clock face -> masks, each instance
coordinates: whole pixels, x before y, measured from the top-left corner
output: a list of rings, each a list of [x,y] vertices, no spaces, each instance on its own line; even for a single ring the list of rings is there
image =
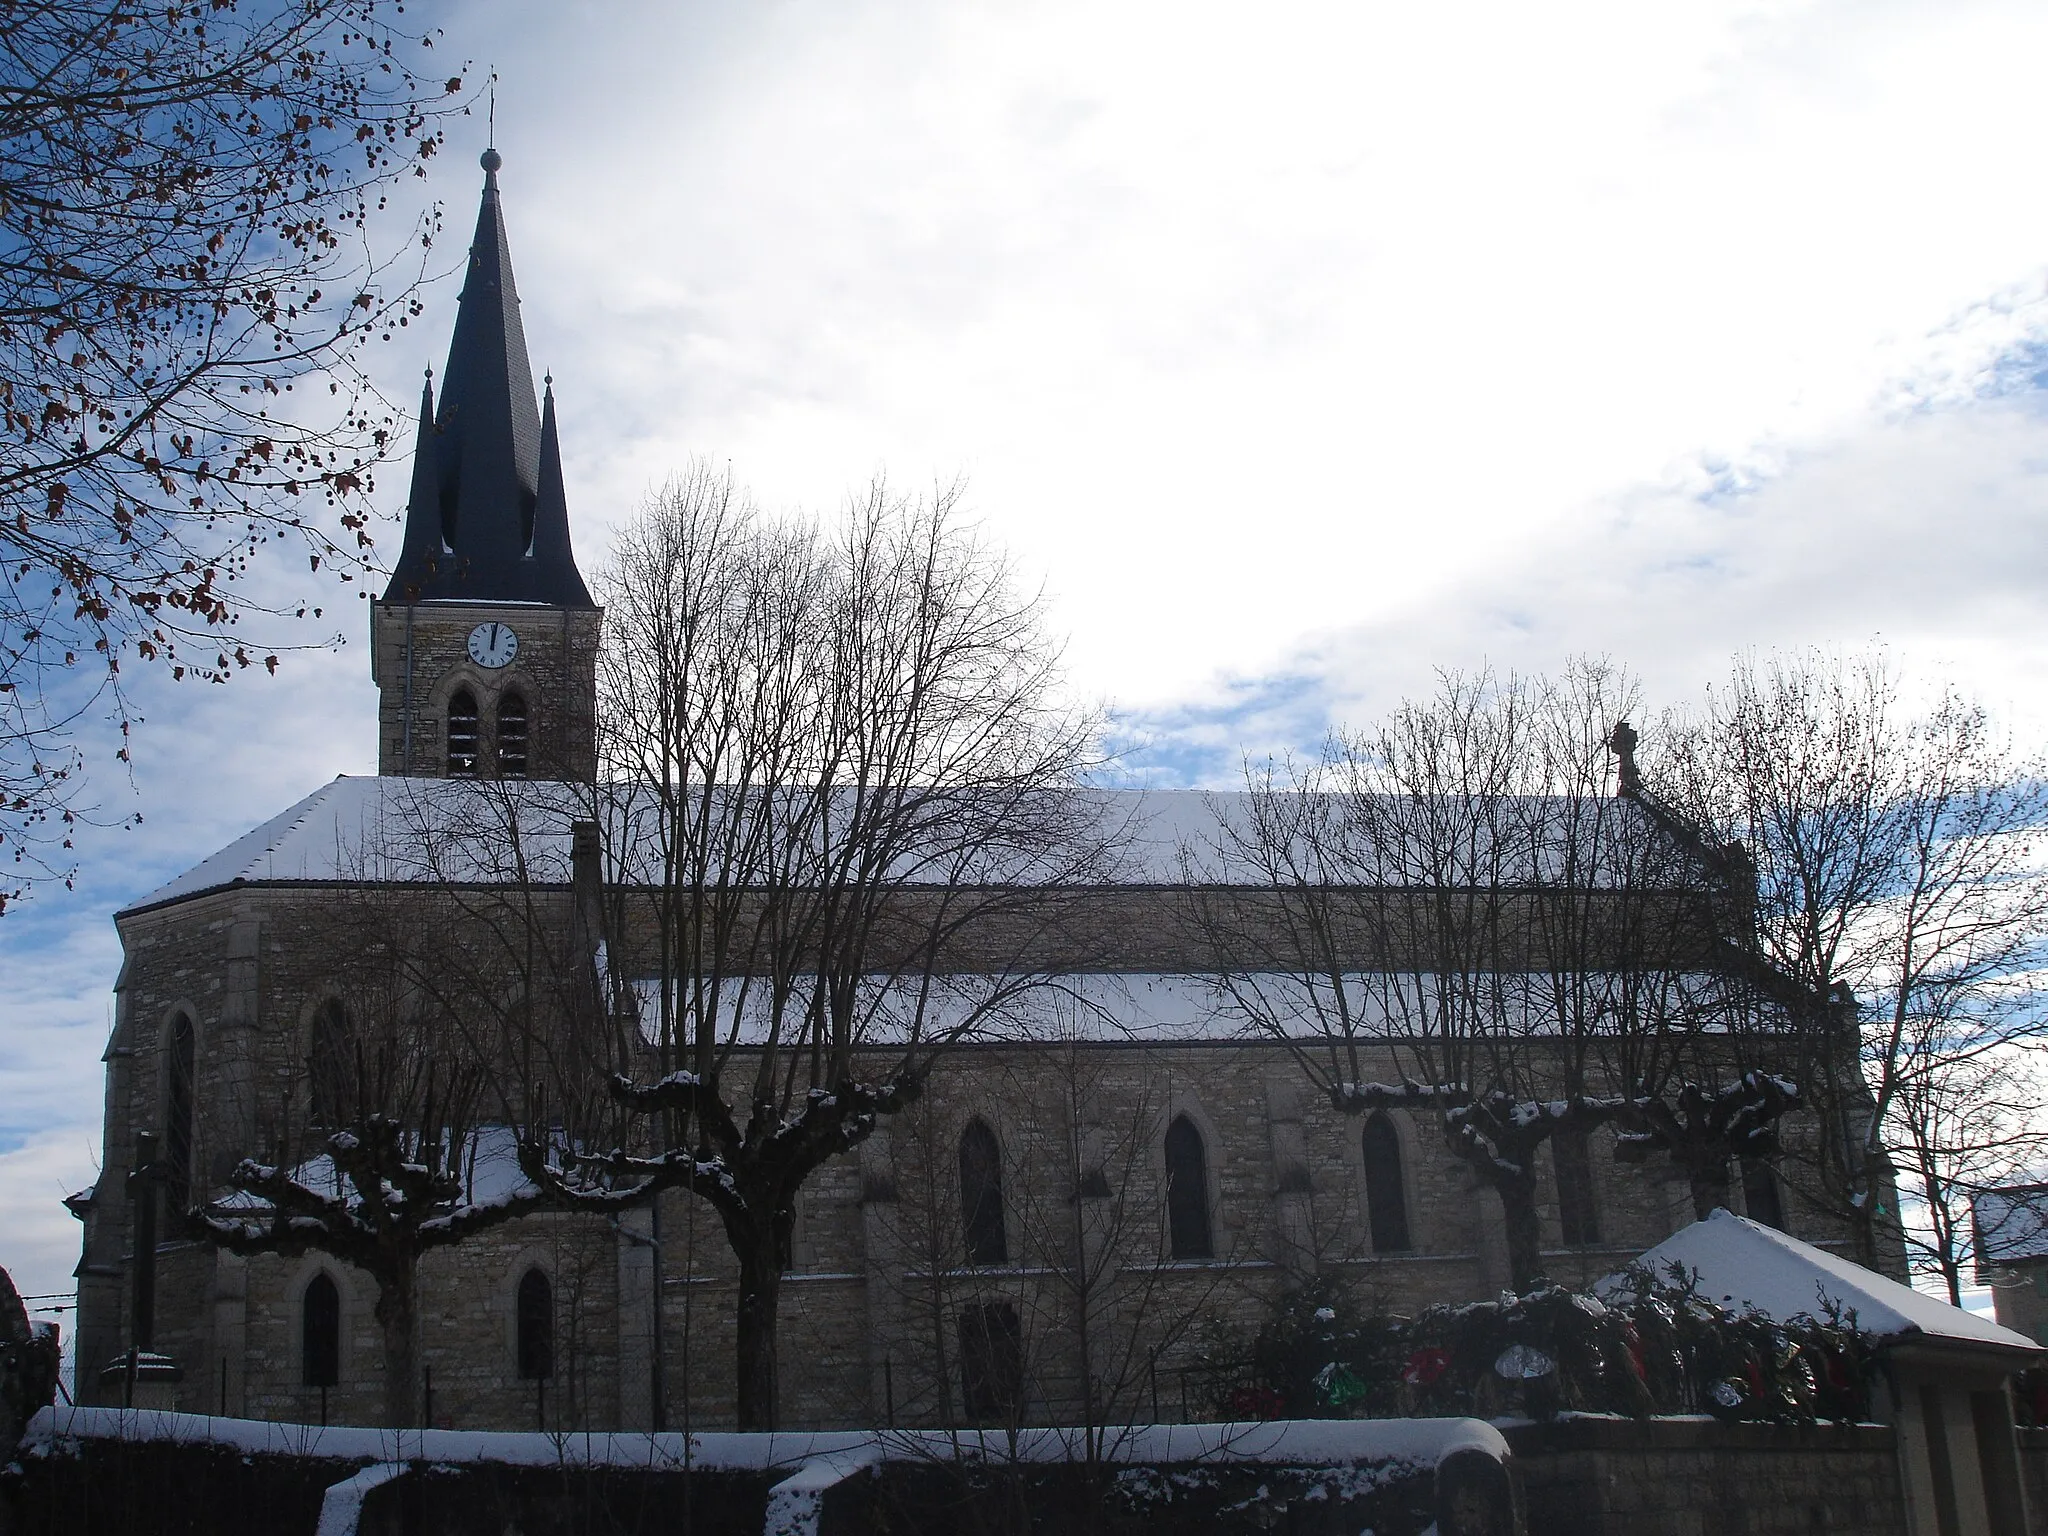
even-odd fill
[[[470,633],[467,644],[468,656],[479,665],[491,669],[501,668],[511,663],[518,652],[518,640],[515,632],[509,626],[494,622],[478,624]]]

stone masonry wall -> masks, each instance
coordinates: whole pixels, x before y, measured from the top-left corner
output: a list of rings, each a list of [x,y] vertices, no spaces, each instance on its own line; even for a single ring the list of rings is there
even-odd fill
[[[1528,1536],[1770,1536],[1826,1532],[1830,1536],[1908,1536],[1894,1430],[1887,1426],[1815,1426],[1807,1428],[1665,1420],[1642,1422],[1581,1419],[1517,1427],[1507,1432],[1524,1496]]]
[[[782,1402],[790,1426],[942,1422],[962,1415],[959,1320],[967,1308],[1009,1305],[1018,1317],[1028,1418],[1042,1422],[1096,1410],[1203,1414],[1217,1390],[1196,1359],[1240,1348],[1276,1291],[1312,1268],[1344,1275],[1360,1308],[1404,1311],[1495,1294],[1507,1277],[1498,1201],[1473,1184],[1428,1122],[1397,1114],[1412,1249],[1376,1255],[1367,1236],[1360,1121],[1335,1113],[1280,1046],[1221,1040],[1172,1046],[1109,1042],[962,1049],[945,1059],[921,1102],[851,1154],[824,1166],[801,1197],[782,1297]],[[238,1156],[269,1153],[305,1126],[310,1018],[350,965],[368,966],[341,891],[252,886],[122,918],[126,955],[109,1055],[105,1169],[87,1221],[80,1327],[82,1389],[126,1342],[129,1206],[121,1191],[135,1130],[163,1127],[166,1025],[181,1010],[193,1016],[199,1049],[195,1179],[216,1188]],[[732,1422],[734,1271],[715,1215],[701,1200],[679,1194],[619,1219],[539,1216],[493,1230],[428,1260],[421,1293],[436,1420],[460,1427],[530,1427],[543,1409],[535,1386],[515,1377],[511,1294],[526,1266],[539,1263],[556,1287],[558,1377],[546,1391],[550,1422],[634,1428],[665,1422],[710,1427]],[[300,1305],[318,1259],[237,1259],[171,1241],[160,1252],[159,1346],[187,1365],[180,1405],[290,1420],[317,1417],[317,1393],[300,1385]],[[1692,1219],[1685,1186],[1660,1165],[1616,1165],[1598,1136],[1592,1161],[1600,1241],[1580,1248],[1562,1244],[1547,1153],[1541,1175],[1551,1277],[1582,1286]],[[979,1115],[1002,1147],[1007,1262],[967,1266],[958,1197],[960,1135]],[[1170,1260],[1165,1239],[1163,1134],[1179,1114],[1202,1133],[1214,1251],[1205,1259]],[[329,1263],[343,1298],[344,1383],[328,1395],[330,1419],[374,1419],[379,1399],[374,1294],[364,1277]],[[1793,1200],[1787,1213],[1798,1236],[1836,1236]],[[1367,1075],[1396,1076],[1391,1055],[1364,1060]],[[1147,902],[1134,900],[1131,928],[1143,929]]]

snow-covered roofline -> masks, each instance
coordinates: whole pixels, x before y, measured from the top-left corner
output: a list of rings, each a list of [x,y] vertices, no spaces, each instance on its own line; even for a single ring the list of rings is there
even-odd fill
[[[249,885],[308,884],[499,884],[513,878],[502,829],[509,817],[518,818],[528,878],[543,884],[568,882],[571,823],[588,819],[621,823],[635,815],[642,788],[548,782],[340,776],[124,909],[126,916],[216,891]],[[1249,878],[1221,851],[1247,823],[1251,797],[1242,792],[1077,789],[1065,792],[1121,851],[1103,883],[1130,887],[1264,883]],[[1645,814],[1631,801],[1522,798],[1508,802],[1561,823],[1575,810],[1632,819]],[[1028,861],[990,866],[991,883],[1031,880]],[[1395,886],[1414,883],[1396,868],[1375,883]],[[926,883],[913,870],[905,883]]]
[[[1661,1276],[1674,1264],[1697,1279],[1699,1293],[1708,1300],[1735,1309],[1751,1308],[1782,1322],[1800,1315],[1818,1318],[1829,1304],[1854,1313],[1860,1331],[1888,1344],[1924,1339],[2039,1356],[2041,1348],[2034,1340],[1777,1230],[1719,1208],[1707,1218],[1693,1223],[1643,1254],[1636,1262]],[[1615,1274],[1597,1283],[1595,1291],[1604,1294],[1627,1288],[1626,1278]]]

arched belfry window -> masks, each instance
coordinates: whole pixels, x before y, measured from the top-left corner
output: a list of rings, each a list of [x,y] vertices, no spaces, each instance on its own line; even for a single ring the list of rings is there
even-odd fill
[[[479,713],[475,694],[467,686],[456,690],[449,700],[447,716],[447,769],[451,776],[476,774],[479,764]]]
[[[350,1108],[349,1040],[345,1010],[338,1001],[329,999],[316,1010],[313,1021],[308,1062],[310,1124],[318,1128],[333,1129],[346,1121]]]
[[[528,1268],[519,1283],[516,1300],[516,1338],[518,1375],[522,1379],[546,1381],[553,1376],[554,1302],[551,1283],[539,1267]]]
[[[196,1031],[190,1016],[182,1011],[173,1017],[165,1059],[165,1132],[162,1154],[167,1170],[165,1186],[172,1207],[183,1210],[190,1202],[192,1167],[195,1141],[196,1055]]]
[[[527,705],[522,694],[511,689],[501,696],[497,705],[496,736],[499,774],[507,778],[525,778],[528,772],[529,754],[529,721]]]
[[[308,1284],[302,1297],[302,1383],[310,1387],[330,1388],[339,1384],[340,1343],[340,1301],[338,1289],[333,1279],[324,1272],[316,1275]]]
[[[1367,1212],[1372,1248],[1375,1253],[1407,1252],[1412,1249],[1398,1131],[1386,1114],[1377,1112],[1365,1125],[1362,1135],[1363,1164],[1366,1184]]]
[[[970,1121],[963,1132],[959,1150],[961,1205],[965,1235],[967,1262],[974,1265],[1002,1264],[1008,1260],[1003,1200],[1000,1146],[992,1129],[978,1117]]]
[[[1213,1256],[1205,1148],[1201,1134],[1189,1118],[1183,1114],[1172,1121],[1165,1135],[1165,1157],[1167,1173],[1167,1206],[1170,1254],[1173,1259],[1205,1259]]]

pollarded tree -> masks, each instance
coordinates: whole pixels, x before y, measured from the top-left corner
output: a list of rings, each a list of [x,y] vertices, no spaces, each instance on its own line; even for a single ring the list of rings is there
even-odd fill
[[[646,1152],[535,1165],[571,1204],[601,1209],[680,1185],[714,1209],[738,1266],[737,1383],[742,1427],[775,1424],[777,1302],[796,1196],[812,1173],[917,1097],[935,1058],[956,1040],[1001,1030],[1013,1004],[1043,983],[1067,888],[1100,883],[1116,845],[1097,801],[1073,791],[1095,754],[1096,720],[1066,703],[1037,598],[1019,593],[1008,565],[960,522],[955,491],[918,503],[876,487],[830,527],[766,521],[739,502],[726,482],[701,469],[661,494],[619,537],[600,589],[608,623],[599,674],[606,774],[631,789],[598,797],[610,860],[609,974],[634,981],[643,1045],[621,1063],[620,1101],[647,1115]]]
[[[321,1253],[364,1272],[376,1287],[375,1315],[382,1339],[384,1418],[390,1428],[415,1425],[422,1411],[418,1274],[425,1255],[543,1206],[546,1192],[520,1175],[513,1135],[492,1129],[495,1071],[463,1049],[458,1035],[412,1005],[403,988],[386,987],[374,1001],[360,988],[350,989],[338,1039],[320,1042],[334,1057],[321,1063],[313,1123],[295,1138],[297,1153],[241,1161],[228,1176],[228,1190],[187,1214],[183,1226],[192,1236],[242,1255]]]
[[[248,620],[265,613],[303,616],[319,602],[261,595],[246,578],[258,550],[279,540],[346,581],[366,568],[371,471],[392,446],[390,413],[358,367],[360,345],[416,315],[420,252],[435,220],[380,238],[378,215],[400,179],[424,174],[460,80],[429,77],[416,50],[432,40],[399,32],[393,0],[0,0],[0,750],[0,904],[41,875],[62,874],[80,771],[79,724],[101,709],[129,727],[119,688],[124,664],[141,661],[183,677],[223,679],[251,663],[278,664]]]
[[[1525,1290],[1541,1278],[1538,1153],[1561,1140],[1575,1154],[1593,1129],[1620,1119],[1624,1137],[1699,1156],[1681,1130],[1695,1107],[1679,1094],[1693,1065],[1672,1046],[1702,1030],[1721,990],[1705,983],[1721,892],[1716,881],[1623,782],[1611,724],[1635,703],[1628,683],[1600,665],[1580,664],[1556,682],[1446,676],[1434,701],[1404,704],[1377,729],[1332,737],[1314,763],[1274,763],[1249,770],[1247,790],[1207,843],[1183,851],[1195,918],[1215,951],[1219,986],[1249,1029],[1287,1044],[1315,1083],[1346,1113],[1403,1106],[1435,1117],[1452,1152],[1501,1200],[1512,1280]],[[1699,1098],[1732,1093],[1766,1117],[1783,1108],[1771,1086],[1736,1080]],[[1392,1061],[1395,1082],[1372,1080],[1376,1062]]]

